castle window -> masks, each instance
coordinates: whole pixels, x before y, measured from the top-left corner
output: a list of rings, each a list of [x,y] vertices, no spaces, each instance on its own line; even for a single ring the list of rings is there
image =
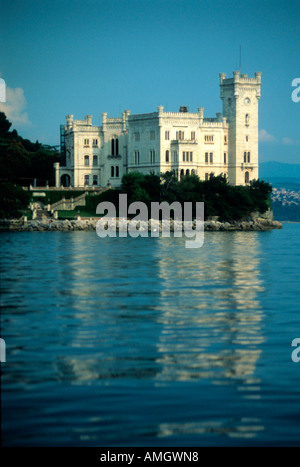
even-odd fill
[[[98,139],[93,139],[93,147],[98,147]]]
[[[193,152],[190,152],[190,162],[194,161],[193,160]]]
[[[209,179],[209,174],[207,173],[205,173],[205,181],[208,181]]]
[[[114,170],[114,166],[111,166],[111,177],[114,178],[114,174],[115,174]]]
[[[156,134],[155,136],[155,132],[156,131],[152,130],[150,132],[150,140],[155,140]]]
[[[224,152],[224,164],[228,163],[227,162],[227,154],[228,153]]]
[[[181,169],[180,173],[180,177],[181,179],[184,175],[184,169]]]
[[[228,143],[227,139],[227,135],[224,135],[224,144],[227,145]]]
[[[84,182],[86,186],[89,186],[89,175],[85,175],[84,178]]]
[[[150,150],[150,163],[153,164],[155,163],[155,152],[154,150]]]
[[[185,152],[183,152],[183,159],[182,159],[185,163]]]
[[[250,179],[248,170],[246,173],[245,171],[245,183],[249,183]]]
[[[184,132],[180,130],[181,131],[177,131],[176,134],[176,140],[184,140]]]
[[[89,147],[89,139],[84,139],[84,147]]]
[[[116,169],[116,177],[119,178],[119,166],[116,166],[115,171]]]
[[[85,166],[89,166],[89,155],[85,155],[84,158],[84,164]]]
[[[214,139],[214,135],[205,135],[204,138],[205,143],[213,143]]]
[[[140,156],[139,151],[135,151],[134,153],[135,161],[135,165],[139,165],[140,161]]]
[[[210,164],[213,164],[213,154],[211,151],[210,156]]]
[[[190,172],[188,168],[186,171],[186,175],[190,175]]]
[[[165,140],[169,140],[170,138],[170,136],[169,131],[165,131]]]
[[[246,142],[248,142],[249,138],[247,134],[246,138]]]
[[[248,163],[246,162],[250,163],[251,158],[250,157],[250,152],[246,152],[245,150],[244,155],[244,163]]]
[[[207,151],[205,154],[205,163],[208,164],[209,158],[209,154]]]
[[[98,176],[97,175],[93,175],[93,185],[98,185]]]
[[[168,164],[169,160],[169,150],[166,150],[166,161]]]
[[[93,155],[93,164],[94,168],[96,166],[98,166],[98,156],[97,155]]]
[[[195,140],[195,131],[192,131],[191,134],[191,140]]]
[[[117,138],[112,138],[111,143],[111,155],[118,155],[119,151],[119,142]]]
[[[140,141],[140,133],[139,132],[135,132],[134,135],[134,140],[136,141]]]
[[[251,115],[247,114],[245,116],[245,125],[248,126],[249,126],[250,122],[250,116]]]

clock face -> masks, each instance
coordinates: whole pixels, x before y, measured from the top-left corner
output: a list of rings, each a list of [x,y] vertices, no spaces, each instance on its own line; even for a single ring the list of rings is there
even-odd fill
[[[247,99],[246,97],[244,101],[245,103],[247,106],[250,102],[250,99],[247,97]]]

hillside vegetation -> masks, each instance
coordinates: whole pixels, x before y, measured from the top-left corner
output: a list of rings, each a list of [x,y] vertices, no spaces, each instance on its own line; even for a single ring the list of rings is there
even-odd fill
[[[56,147],[41,144],[37,141],[34,143],[19,136],[16,130],[10,131],[11,125],[3,112],[0,112],[0,171],[1,175],[0,194],[1,198],[0,213],[0,217],[14,217],[19,216],[23,209],[27,206],[30,199],[30,193],[22,190],[21,186],[29,186],[36,178],[37,184],[44,185],[48,182],[50,186],[54,184],[54,178],[53,163],[60,160],[60,155]]]

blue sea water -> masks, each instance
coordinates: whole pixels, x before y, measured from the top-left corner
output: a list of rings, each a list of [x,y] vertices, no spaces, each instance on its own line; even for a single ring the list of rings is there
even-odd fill
[[[6,341],[6,362],[1,365],[2,446],[141,446],[145,447],[258,446],[300,446],[300,364],[292,361],[292,340],[300,336],[300,224],[284,224],[283,229],[266,232],[206,232],[203,248],[186,250],[183,238],[98,238],[95,232],[32,232],[1,234],[1,335]]]

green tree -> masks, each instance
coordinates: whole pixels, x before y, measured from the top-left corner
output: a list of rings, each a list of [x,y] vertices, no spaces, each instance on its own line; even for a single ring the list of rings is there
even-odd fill
[[[0,209],[0,218],[14,218],[19,217],[24,209],[28,206],[30,199],[30,193],[17,186],[15,186],[10,182],[5,183],[0,183],[0,196],[1,200]]]
[[[6,137],[12,124],[8,120],[4,112],[0,112],[0,137]]]

